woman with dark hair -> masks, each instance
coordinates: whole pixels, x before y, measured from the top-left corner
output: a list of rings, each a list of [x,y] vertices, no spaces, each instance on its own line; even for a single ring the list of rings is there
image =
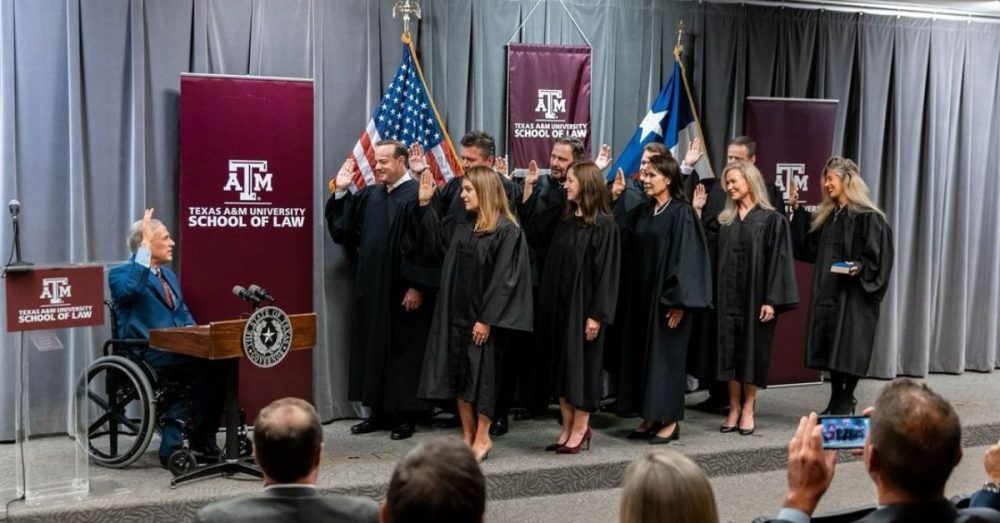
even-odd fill
[[[619,380],[620,384],[619,411],[624,414],[640,414],[644,420],[629,439],[648,439],[651,444],[663,444],[679,438],[679,421],[684,417],[685,367],[688,343],[691,332],[691,312],[711,306],[712,288],[708,254],[703,230],[685,194],[677,161],[669,155],[657,155],[650,158],[647,168],[640,173],[647,200],[630,211],[625,210],[622,197],[615,201],[615,216],[621,228],[624,256],[630,263],[624,314],[624,329]],[[624,175],[619,171],[614,182],[613,195],[624,191]]]
[[[758,387],[766,387],[769,367],[771,346],[777,321],[776,315],[791,309],[798,303],[798,296],[788,222],[769,202],[765,184],[757,168],[752,163],[737,161],[726,166],[722,181],[727,197],[724,208],[717,217],[704,222],[708,245],[715,264],[716,310],[712,344],[706,348],[714,362],[709,379],[728,383],[729,413],[719,431],[726,433],[738,431],[742,435],[753,434],[755,427],[754,412]]]
[[[797,259],[816,264],[813,276],[806,344],[806,366],[829,371],[832,389],[830,399],[824,414],[848,414],[854,412],[857,401],[853,394],[859,378],[867,375],[873,351],[881,301],[886,293],[894,259],[892,230],[886,221],[884,214],[872,200],[856,163],[846,158],[836,156],[829,159],[823,170],[823,198],[815,213],[809,213],[799,204],[796,184],[790,184],[790,204],[794,211],[791,227],[794,254]],[[833,272],[835,268],[845,273]]]
[[[489,429],[494,417],[503,359],[513,331],[530,331],[532,327],[532,298],[527,246],[523,234],[510,210],[503,186],[495,173],[489,167],[473,167],[463,175],[461,194],[466,211],[475,216],[453,228],[441,228],[441,217],[430,203],[435,190],[434,180],[428,171],[422,175],[418,194],[420,206],[410,227],[411,245],[421,253],[423,263],[433,267],[435,260],[441,267],[440,287],[424,358],[418,396],[428,399],[456,399],[465,442],[472,448],[478,460],[486,459],[492,446]]]
[[[556,226],[549,246],[540,288],[537,334],[541,344],[550,348],[552,355],[552,392],[559,400],[562,417],[562,428],[556,443],[545,448],[561,454],[577,454],[590,440],[589,416],[599,408],[605,327],[613,320],[617,298],[620,256],[619,231],[611,213],[604,176],[595,163],[587,161],[572,164],[567,172],[565,186],[567,200],[563,217]]]

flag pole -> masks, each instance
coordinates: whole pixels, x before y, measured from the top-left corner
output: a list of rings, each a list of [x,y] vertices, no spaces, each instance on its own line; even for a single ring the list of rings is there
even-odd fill
[[[714,177],[715,172],[711,162],[710,154],[708,154],[708,145],[703,135],[701,122],[691,91],[689,83],[687,79],[686,68],[682,59],[682,55],[684,47],[682,41],[684,30],[684,24],[683,20],[678,23],[677,42],[673,51],[673,55],[681,70],[681,75],[687,98],[696,124],[698,136],[701,142],[703,151],[705,151],[705,158],[708,164],[710,171]]]
[[[398,0],[393,7],[393,17],[395,18],[398,13],[402,15],[404,25],[401,37],[402,43],[408,47],[418,74],[423,85],[427,86],[426,78],[424,77],[417,53],[409,31],[409,26],[410,14],[414,14],[419,20],[421,17],[421,10],[418,0]],[[433,96],[428,96],[432,109],[438,122],[441,122],[441,130],[444,136],[444,143],[446,143],[454,158],[458,159],[458,155],[455,149],[451,138],[444,123],[434,101]],[[457,175],[461,175],[463,171],[462,163],[457,163],[452,167],[457,171]],[[428,95],[431,93],[428,88]]]

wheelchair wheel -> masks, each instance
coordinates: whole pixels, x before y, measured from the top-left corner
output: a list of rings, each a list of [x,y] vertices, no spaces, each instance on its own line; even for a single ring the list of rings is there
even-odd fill
[[[148,377],[137,364],[126,358],[112,355],[99,358],[86,370],[82,404],[78,410],[81,414],[90,416],[87,425],[88,453],[98,465],[115,468],[124,468],[136,461],[146,450],[153,435],[156,418],[153,390]]]

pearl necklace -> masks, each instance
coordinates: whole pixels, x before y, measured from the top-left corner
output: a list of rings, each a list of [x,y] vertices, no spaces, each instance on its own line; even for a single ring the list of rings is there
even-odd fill
[[[671,199],[668,199],[666,203],[665,203],[661,206],[656,206],[654,209],[654,216],[658,216],[659,215],[669,206],[672,201],[672,197]]]

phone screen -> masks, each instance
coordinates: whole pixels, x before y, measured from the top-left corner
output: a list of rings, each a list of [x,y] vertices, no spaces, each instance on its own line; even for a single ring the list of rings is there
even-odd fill
[[[863,447],[868,433],[869,425],[869,418],[865,416],[825,416],[818,418],[822,426],[823,449],[851,449]]]

